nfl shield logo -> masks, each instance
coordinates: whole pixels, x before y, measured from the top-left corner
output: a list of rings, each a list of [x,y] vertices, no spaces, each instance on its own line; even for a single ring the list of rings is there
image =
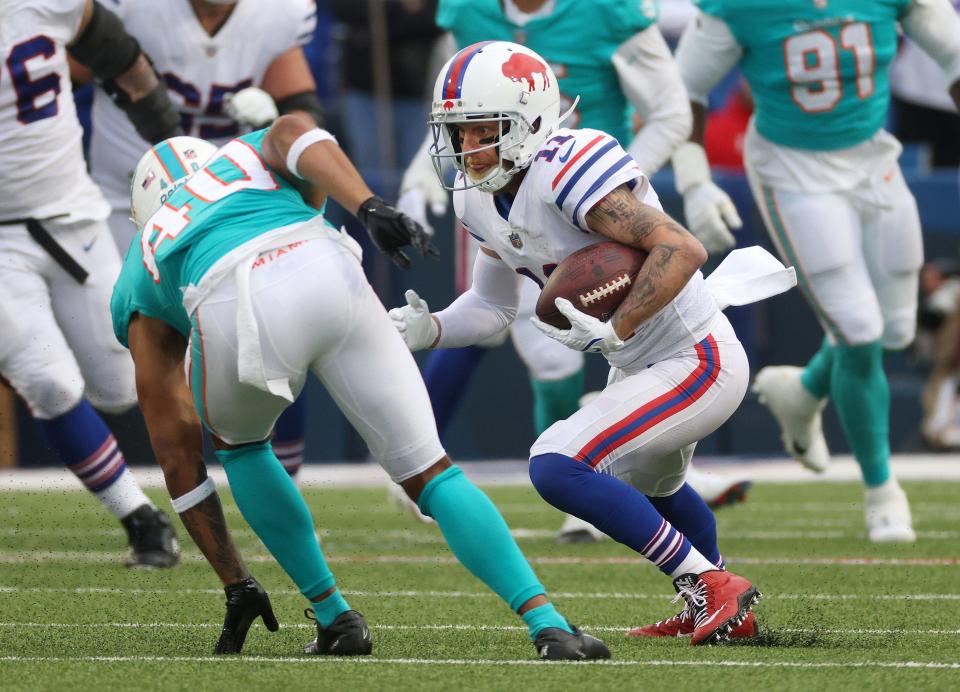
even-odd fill
[[[519,234],[515,232],[511,232],[508,237],[513,247],[518,250],[523,247],[523,241]]]

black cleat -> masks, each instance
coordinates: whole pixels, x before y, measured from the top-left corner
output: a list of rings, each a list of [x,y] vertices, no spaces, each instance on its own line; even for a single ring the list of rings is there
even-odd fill
[[[145,567],[166,568],[176,566],[179,561],[178,543],[171,522],[164,512],[145,503],[120,521],[126,530],[132,554],[126,563],[128,567]]]
[[[349,610],[340,614],[328,627],[324,628],[317,622],[318,637],[304,647],[304,653],[311,655],[355,656],[370,655],[373,647],[369,629],[361,613],[354,610]],[[314,619],[312,611],[308,608],[304,612],[308,619]]]
[[[541,630],[534,641],[534,645],[541,659],[548,660],[563,660],[582,661],[612,658],[610,652],[606,645],[599,639],[584,632],[571,624],[574,631],[573,635],[560,628],[548,628]]]

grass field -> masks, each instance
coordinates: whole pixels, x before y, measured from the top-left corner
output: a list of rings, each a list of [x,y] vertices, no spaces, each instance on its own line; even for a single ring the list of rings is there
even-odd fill
[[[556,546],[551,538],[560,516],[527,488],[498,487],[489,489],[562,613],[607,641],[615,660],[602,664],[547,664],[538,662],[521,622],[451,558],[436,528],[416,524],[387,501],[383,489],[306,490],[328,558],[351,605],[365,613],[374,635],[374,656],[361,661],[301,656],[300,647],[313,636],[312,624],[301,616],[305,603],[240,518],[227,493],[221,491],[237,540],[256,576],[269,591],[282,629],[271,635],[259,624],[251,631],[242,657],[211,657],[223,613],[223,594],[213,573],[180,528],[185,563],[171,571],[136,571],[123,568],[123,536],[117,526],[90,497],[80,492],[5,492],[0,507],[0,688],[76,690],[419,689],[677,689],[960,689],[960,483],[907,482],[920,541],[914,546],[874,546],[863,540],[862,488],[854,483],[768,485],[755,488],[747,504],[718,513],[722,547],[732,569],[754,580],[766,596],[756,608],[763,632],[754,642],[695,649],[685,640],[639,640],[623,636],[625,629],[674,614],[670,581],[620,545]],[[162,491],[152,491],[158,503],[170,507]]]

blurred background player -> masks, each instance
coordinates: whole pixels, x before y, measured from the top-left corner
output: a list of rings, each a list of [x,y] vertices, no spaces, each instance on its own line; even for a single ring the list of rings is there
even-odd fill
[[[436,22],[452,36],[451,44],[461,47],[485,40],[508,40],[529,46],[548,61],[558,78],[563,112],[579,99],[567,125],[601,129],[622,142],[647,176],[652,176],[687,137],[692,121],[681,80],[664,39],[655,24],[658,12],[657,0],[632,1],[606,0],[588,3],[564,0],[440,0]],[[583,355],[565,348],[537,331],[529,322],[539,291],[537,284],[517,277],[521,292],[520,315],[510,326],[510,336],[529,373],[534,401],[534,427],[536,435],[578,410],[584,382]],[[480,345],[431,353],[423,371],[442,437],[465,393],[469,381],[489,347],[501,344],[507,337],[506,330]],[[398,206],[425,225],[427,204],[434,215],[445,213],[448,198],[432,168],[425,144],[404,174]],[[689,217],[699,224],[728,222],[740,226],[736,210],[728,196],[709,181],[701,187],[700,210]],[[692,472],[688,481],[709,501],[735,501],[742,498],[748,484],[732,483],[720,477]],[[458,276],[458,293],[471,284],[470,270],[479,245],[459,226],[456,231]],[[591,526],[568,517],[560,531],[560,541],[587,541],[602,538]],[[634,111],[643,119],[643,127],[634,138],[630,124]]]
[[[110,207],[86,171],[67,62],[67,52],[89,68],[113,100],[125,125],[148,141],[159,141],[180,131],[177,113],[136,41],[125,32],[117,17],[92,0],[47,0],[43,3],[14,0],[4,3],[0,53],[5,70],[0,75],[0,315],[0,372],[25,402],[46,439],[67,466],[125,527],[132,549],[131,565],[169,567],[178,563],[176,540],[167,516],[150,502],[128,470],[122,451],[95,409],[118,414],[136,405],[133,368],[129,356],[109,335],[109,297],[121,263],[106,221]]]
[[[451,462],[440,444],[420,372],[363,273],[358,243],[326,222],[321,212],[328,194],[363,221],[375,246],[403,269],[412,264],[401,248],[411,244],[425,256],[437,255],[423,229],[374,195],[328,132],[300,115],[284,115],[269,128],[234,139],[214,153],[210,144],[193,138],[173,138],[148,151],[137,166],[132,187],[132,211],[142,239],[128,252],[112,301],[115,334],[133,353],[141,405],[176,510],[230,594],[251,580],[231,543],[212,481],[207,476],[201,448],[201,421],[213,436],[235,500],[246,521],[311,604],[319,634],[306,653],[336,655],[370,655],[373,641],[363,617],[347,605],[324,558],[307,505],[272,450],[269,437],[279,414],[294,400],[312,371],[369,446],[371,454],[437,524],[458,560],[524,618],[540,658],[578,660],[610,657],[604,643],[571,627],[552,605],[495,506]],[[252,617],[264,612],[263,600],[256,602]]]
[[[890,67],[890,79],[892,118],[895,134],[901,142],[923,146],[923,161],[933,167],[957,167],[960,163],[960,114],[943,84],[943,75],[940,66],[911,39],[903,38],[896,56]],[[960,0],[950,0],[956,12],[960,15]]]
[[[282,113],[300,112],[322,123],[321,109],[313,78],[301,47],[312,39],[317,12],[313,0],[234,0],[172,0],[160,3],[147,0],[113,0],[112,5],[129,33],[137,39],[163,79],[172,100],[177,104],[184,133],[221,145],[242,132],[266,126]],[[149,146],[104,91],[96,90],[92,111],[93,131],[89,153],[91,173],[111,204],[110,228],[123,255],[137,230],[130,220],[130,179],[139,158]],[[286,411],[276,428],[275,451],[290,474],[295,477],[303,462],[306,408],[303,398]]]
[[[759,597],[751,582],[722,569],[713,513],[683,479],[697,442],[720,426],[738,407],[747,389],[749,368],[744,350],[699,270],[708,255],[700,242],[660,210],[658,197],[640,168],[611,135],[596,129],[561,128],[560,95],[553,70],[534,51],[508,41],[483,41],[455,53],[437,77],[431,118],[431,153],[439,173],[445,160],[459,170],[452,184],[454,208],[461,223],[481,242],[471,287],[446,308],[434,314],[412,289],[406,292],[407,305],[389,312],[411,350],[467,346],[503,329],[520,317],[517,272],[543,286],[553,268],[577,251],[608,240],[648,253],[626,296],[607,322],[578,311],[567,298],[556,298],[557,307],[572,325],[562,330],[530,317],[533,325],[571,351],[602,353],[611,367],[607,385],[596,399],[540,434],[530,450],[530,479],[548,503],[585,521],[649,559],[671,579],[686,603],[692,644],[709,644],[735,631],[739,637],[756,634],[749,606]],[[793,273],[760,248],[755,248],[783,281],[769,296],[794,286]],[[761,298],[759,274],[745,279]]]
[[[766,367],[757,374],[753,389],[778,421],[787,451],[808,467],[822,472],[830,460],[819,417],[829,395],[865,481],[865,517],[870,541],[913,542],[915,537],[906,496],[889,470],[889,391],[883,364],[883,349],[902,349],[913,340],[916,328],[918,278],[923,252],[918,209],[898,167],[899,142],[883,129],[889,99],[888,68],[896,50],[898,26],[940,65],[955,104],[960,104],[960,19],[948,0],[869,0],[792,1],[698,0],[700,12],[682,37],[676,57],[694,108],[693,139],[674,158],[679,190],[711,179],[702,147],[705,98],[711,87],[738,62],[751,88],[756,109],[745,141],[745,163],[752,191],[772,239],[784,259],[797,269],[801,288],[828,336],[806,367]],[[682,155],[684,166],[677,169],[677,157]]]

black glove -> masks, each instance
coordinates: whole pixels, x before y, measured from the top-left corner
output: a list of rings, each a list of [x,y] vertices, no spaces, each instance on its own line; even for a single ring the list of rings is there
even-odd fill
[[[223,630],[217,642],[214,654],[240,654],[248,631],[253,621],[260,615],[269,631],[277,631],[280,627],[274,614],[268,595],[255,578],[251,577],[224,588],[227,598]]]
[[[433,244],[429,236],[419,224],[393,207],[377,196],[373,196],[361,204],[357,216],[367,228],[371,240],[379,251],[389,256],[398,267],[406,270],[412,265],[409,257],[398,248],[412,244],[424,257],[439,257],[439,253]]]

